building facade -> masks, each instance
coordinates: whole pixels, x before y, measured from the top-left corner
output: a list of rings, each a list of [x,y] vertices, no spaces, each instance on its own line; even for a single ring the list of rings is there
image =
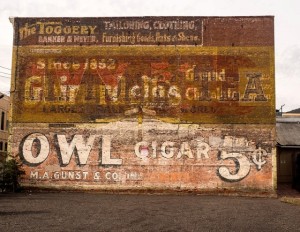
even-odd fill
[[[0,93],[0,162],[3,162],[7,156],[8,146],[8,139],[9,135],[8,128],[8,123],[10,104],[10,98],[4,94]]]
[[[189,190],[202,191],[273,191],[276,186],[274,51],[274,26],[273,17],[142,17],[108,18],[14,18],[14,79],[13,83],[12,146],[13,154],[21,160],[26,173],[23,184],[27,186],[58,188],[115,189]]]
[[[278,166],[278,184],[282,184],[289,185],[294,188],[300,191],[300,109],[296,109],[289,112],[284,113],[280,116],[276,118],[277,142]]]

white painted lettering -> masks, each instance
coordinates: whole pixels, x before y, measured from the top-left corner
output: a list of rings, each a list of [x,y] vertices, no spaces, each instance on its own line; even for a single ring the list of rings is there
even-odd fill
[[[30,174],[30,179],[38,179],[39,175],[38,171],[31,171]]]
[[[202,159],[202,156],[204,156],[204,158],[208,159],[209,157],[208,152],[210,149],[209,145],[207,143],[199,141],[197,141],[197,159]]]
[[[229,169],[228,168],[223,166],[218,169],[219,175],[223,178],[228,181],[239,181],[246,177],[249,174],[250,170],[250,163],[247,157],[246,156],[239,153],[227,153],[224,151],[222,151],[220,157],[223,160],[228,159],[232,159],[237,163],[236,168],[236,173],[234,174],[230,173]]]
[[[69,164],[73,153],[75,148],[76,148],[78,159],[78,161],[80,165],[88,163],[87,162],[87,160],[93,145],[96,135],[91,135],[87,140],[87,142],[85,142],[83,136],[81,135],[75,135],[72,140],[70,144],[68,144],[67,140],[65,135],[57,135],[62,164],[65,165]]]
[[[161,153],[163,157],[168,158],[172,158],[174,155],[174,142],[167,141],[163,143],[161,147]]]
[[[187,156],[187,157],[192,159],[193,158],[193,154],[189,144],[188,142],[183,142],[180,147],[180,151],[178,152],[177,159],[184,157],[182,156]]]
[[[111,135],[103,135],[102,140],[102,164],[107,165],[121,165],[122,163],[122,159],[112,158],[111,157]]]
[[[22,156],[27,163],[36,165],[39,164],[43,163],[45,161],[49,154],[50,148],[48,140],[46,136],[42,134],[38,133],[33,133],[26,137],[26,138],[23,144],[22,151]]]
[[[145,151],[147,149],[148,152],[148,142],[142,141],[140,142],[138,142],[135,146],[135,152],[136,156],[142,159],[147,157],[149,153]]]

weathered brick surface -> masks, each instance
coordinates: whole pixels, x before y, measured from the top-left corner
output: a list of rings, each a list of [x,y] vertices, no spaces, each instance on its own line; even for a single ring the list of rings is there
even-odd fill
[[[129,188],[152,188],[213,189],[223,188],[252,189],[272,189],[272,156],[274,149],[274,131],[273,126],[259,125],[202,125],[168,124],[157,121],[145,122],[141,125],[132,120],[93,126],[93,129],[86,130],[75,127],[62,130],[49,128],[44,124],[30,125],[25,129],[22,124],[15,127],[13,145],[15,154],[19,152],[22,161],[27,164],[24,168],[28,178],[24,179],[24,183],[43,185],[47,186],[53,184],[78,186],[88,184],[96,188],[103,188],[119,186]],[[45,136],[49,145],[49,154],[37,162],[33,158],[38,152],[34,153],[35,148],[29,152],[23,139],[35,132],[35,137],[41,139],[41,136]],[[77,148],[77,152],[69,153],[71,160],[61,161],[68,156],[65,152],[69,146],[58,140],[58,135],[65,137],[69,143],[76,141],[75,135],[82,135],[87,145],[90,137],[95,136],[88,153],[82,148]],[[109,158],[114,159],[108,163],[103,163],[104,153],[109,150]],[[46,147],[44,143],[36,142],[37,151]],[[228,174],[221,172],[222,167],[228,169]],[[120,163],[111,165],[116,159]],[[221,155],[229,155],[227,159]],[[106,141],[110,141],[110,146],[107,145]],[[77,146],[81,145],[78,139]]]
[[[274,46],[274,26],[273,17],[232,17],[228,18],[220,17],[214,18],[207,18],[207,20],[204,20],[204,37],[203,41],[205,46],[266,46]]]
[[[136,18],[16,18],[14,25],[15,30],[14,49],[14,73],[16,81],[12,83],[13,92],[12,139],[12,153],[21,159],[26,174],[22,182],[30,186],[114,189],[175,189],[217,190],[227,189],[236,190],[274,190],[275,136],[274,45],[273,17],[144,17]]]

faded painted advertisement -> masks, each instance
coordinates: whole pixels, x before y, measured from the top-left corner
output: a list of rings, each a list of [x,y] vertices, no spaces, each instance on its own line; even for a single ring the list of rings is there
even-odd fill
[[[136,120],[126,120],[90,127],[90,125],[79,125],[61,130],[54,125],[50,128],[38,127],[32,125],[35,129],[16,129],[15,134],[21,133],[21,143],[17,138],[14,143],[22,161],[28,177],[26,181],[30,183],[41,182],[45,184],[57,184],[61,181],[66,182],[70,181],[75,184],[79,184],[83,181],[90,185],[105,186],[109,184],[120,186],[124,188],[139,187],[149,187],[160,188],[167,187],[198,188],[239,187],[244,186],[250,189],[258,187],[265,188],[271,185],[272,167],[273,141],[268,141],[269,138],[274,136],[275,130],[269,126],[262,126],[256,127],[239,125],[234,127],[217,125],[207,126],[165,123],[154,120],[145,120],[141,126]]]
[[[136,48],[121,47],[113,48],[86,48],[83,54],[79,48],[59,48],[59,54],[41,54],[32,48],[19,49],[19,72],[18,85],[19,93],[15,96],[18,103],[14,116],[17,122],[33,122],[41,118],[42,122],[68,121],[72,122],[109,121],[130,116],[137,113],[149,114],[158,119],[182,122],[211,123],[241,123],[245,122],[262,123],[273,121],[273,90],[274,80],[272,76],[272,51],[268,48],[251,48],[245,49],[227,48],[221,49],[197,47],[190,51],[190,47],[176,48],[171,47],[163,48],[158,47]],[[37,117],[31,117],[33,112]]]
[[[152,188],[213,189],[217,188],[258,189],[272,189],[274,153],[275,92],[274,87],[274,38],[272,17],[149,17],[130,18],[15,18],[14,25],[15,32],[14,49],[15,78],[12,84],[13,94],[13,121],[12,152],[20,158],[27,173],[23,183],[50,186],[62,186],[69,182],[79,186],[92,186],[102,188]]]
[[[54,45],[52,44],[76,45],[80,44],[85,45],[134,45],[138,44],[149,45],[168,45],[181,44],[202,45],[203,39],[203,18],[197,17],[153,17],[133,18],[128,17],[124,18],[47,18],[37,19],[35,18],[17,21],[18,25],[18,36],[15,40],[15,44],[24,45]]]

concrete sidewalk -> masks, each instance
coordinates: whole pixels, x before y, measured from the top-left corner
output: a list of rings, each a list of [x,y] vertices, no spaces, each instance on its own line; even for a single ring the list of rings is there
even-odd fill
[[[300,231],[300,205],[286,204],[275,198],[258,198],[214,196],[180,195],[143,195],[113,194],[66,192],[54,193],[38,193],[0,194],[0,231],[119,231],[281,231]]]
[[[280,184],[282,185],[278,185],[278,192],[277,190],[278,198],[283,202],[284,202],[292,204],[300,205],[300,192],[292,188],[290,185],[286,184]]]

